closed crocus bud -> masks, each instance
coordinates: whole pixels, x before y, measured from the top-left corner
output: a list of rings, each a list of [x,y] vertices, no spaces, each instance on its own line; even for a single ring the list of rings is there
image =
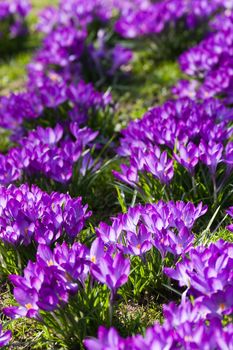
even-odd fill
[[[119,180],[124,182],[134,187],[136,187],[137,184],[139,180],[137,169],[133,166],[132,165],[128,166],[124,164],[121,164],[120,166],[122,173],[120,173],[116,171],[113,170],[112,172],[115,177]]]
[[[0,324],[0,347],[6,346],[9,342],[12,336],[12,332],[9,330],[4,332],[2,329],[2,327]]]

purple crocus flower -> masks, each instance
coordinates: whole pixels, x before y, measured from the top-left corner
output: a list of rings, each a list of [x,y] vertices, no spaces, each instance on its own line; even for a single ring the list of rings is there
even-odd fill
[[[89,205],[82,206],[82,200],[80,197],[75,200],[71,199],[67,201],[64,207],[64,215],[63,213],[64,221],[64,227],[69,237],[74,238],[76,237],[79,232],[83,229],[85,222],[92,214],[91,210],[87,212],[88,206]]]
[[[178,153],[174,154],[175,159],[182,165],[193,175],[195,166],[196,166],[199,160],[199,150],[197,146],[193,143],[190,141],[187,145],[179,144],[178,143],[177,149]]]
[[[0,323],[0,347],[2,347],[8,344],[12,336],[12,332],[9,330],[8,330],[4,332],[2,329],[2,325]]]
[[[203,141],[201,141],[199,145],[200,157],[200,158],[204,164],[206,164],[209,168],[212,175],[213,177],[215,174],[218,163],[222,160],[223,147],[222,143],[216,143],[210,140],[207,144]]]
[[[104,284],[106,284],[111,291],[111,298],[113,299],[116,292],[118,288],[127,282],[130,270],[130,263],[129,259],[125,258],[122,253],[118,253],[113,257],[107,252],[102,258],[100,258],[97,264],[92,264],[91,269],[91,275],[99,281]]]
[[[223,291],[219,291],[210,295],[211,296],[206,296],[200,301],[207,310],[207,313],[220,317],[221,317],[226,314],[228,315],[232,314],[233,310],[233,301],[232,296],[233,291],[233,287],[232,285],[228,287]]]
[[[122,46],[118,44],[118,45],[115,46],[112,51],[112,62],[113,60],[112,66],[109,72],[112,75],[114,75],[117,70],[123,65],[125,65],[131,61],[133,57],[133,52],[129,49]]]
[[[183,255],[189,251],[192,247],[193,241],[194,241],[194,237],[186,227],[183,227],[179,232],[179,233],[177,236],[173,231],[169,231],[168,238],[168,244],[169,244],[167,249],[171,251],[172,254],[176,254],[178,256]]]
[[[104,326],[100,326],[98,330],[98,339],[93,338],[85,339],[84,342],[85,347],[89,350],[101,350],[105,349],[118,350],[122,350],[126,349],[124,345],[123,339],[119,336],[117,332],[114,328],[110,328],[108,331]]]
[[[200,246],[193,248],[189,251],[189,257],[184,257],[182,261],[176,264],[176,268],[165,268],[164,270],[167,275],[172,278],[179,281],[180,286],[187,286],[190,293],[196,296],[209,296],[214,293],[228,289],[229,286],[232,286],[232,268],[233,264],[232,253],[232,244],[227,242],[220,241],[213,243],[208,247]]]
[[[121,164],[120,166],[122,174],[116,171],[113,170],[112,172],[116,178],[134,187],[136,186],[139,180],[139,178],[138,173],[136,168],[132,166],[133,165],[128,166],[125,164]]]
[[[103,222],[101,222],[99,226],[96,230],[97,236],[101,238],[104,242],[105,243],[116,244],[118,241],[121,235],[122,231],[122,226],[121,219],[120,221],[117,217],[115,220],[114,218],[113,224],[110,226]]]
[[[171,180],[172,179],[174,174],[173,161],[168,159],[167,151],[163,151],[158,158],[154,152],[150,152],[146,155],[145,160],[145,165],[144,167],[147,172],[151,173],[163,183],[168,184]]]
[[[121,249],[123,249],[124,253],[129,254],[142,256],[144,254],[152,248],[152,238],[151,234],[144,225],[140,225],[138,229],[138,232],[136,233],[129,231],[127,232],[127,236],[126,247],[121,247],[121,245],[117,246]]]
[[[97,237],[93,242],[90,249],[90,257],[89,257],[91,262],[95,264],[99,262],[100,258],[102,258],[105,253],[104,247],[105,249],[104,243],[101,238]]]
[[[20,318],[20,317],[37,318],[38,316],[38,312],[39,308],[37,304],[39,297],[37,291],[34,289],[25,288],[21,287],[22,288],[18,287],[14,289],[14,296],[16,300],[20,305],[19,307],[17,306],[13,306],[4,308],[4,313],[8,316],[13,319]]]

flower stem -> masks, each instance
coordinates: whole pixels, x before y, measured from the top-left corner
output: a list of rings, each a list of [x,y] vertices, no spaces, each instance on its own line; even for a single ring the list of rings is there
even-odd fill
[[[217,200],[217,191],[216,180],[215,175],[212,176],[213,186],[213,197],[215,203]]]
[[[196,184],[194,176],[191,177],[192,181],[192,183],[193,191],[196,198],[197,195]]]

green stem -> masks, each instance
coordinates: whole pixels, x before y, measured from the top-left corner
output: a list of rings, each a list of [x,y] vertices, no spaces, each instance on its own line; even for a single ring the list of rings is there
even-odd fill
[[[132,199],[131,206],[133,207],[135,204],[137,196],[137,191],[138,190],[134,189],[133,198]]]
[[[112,326],[112,322],[113,312],[113,308],[112,303],[113,305],[112,301],[112,297],[109,304],[109,320],[110,326]]]
[[[196,198],[197,195],[196,184],[194,176],[191,177],[192,181],[192,183],[193,191]]]
[[[212,176],[213,186],[213,194],[214,204],[217,200],[217,191],[216,180],[215,175]]]
[[[170,200],[165,186],[164,188],[164,192],[166,200],[169,202]]]

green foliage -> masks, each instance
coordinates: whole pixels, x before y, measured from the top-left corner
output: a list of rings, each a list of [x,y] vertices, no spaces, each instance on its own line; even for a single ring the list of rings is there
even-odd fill
[[[92,336],[96,334],[99,324],[105,324],[106,326],[110,326],[109,305],[109,292],[106,286],[95,284],[93,286],[93,282],[90,278],[84,287],[80,286],[76,295],[70,298],[68,303],[52,312],[40,312],[42,326],[46,327],[47,331],[46,337],[53,343],[58,345],[58,348],[65,349],[83,349],[82,342],[87,335]]]

